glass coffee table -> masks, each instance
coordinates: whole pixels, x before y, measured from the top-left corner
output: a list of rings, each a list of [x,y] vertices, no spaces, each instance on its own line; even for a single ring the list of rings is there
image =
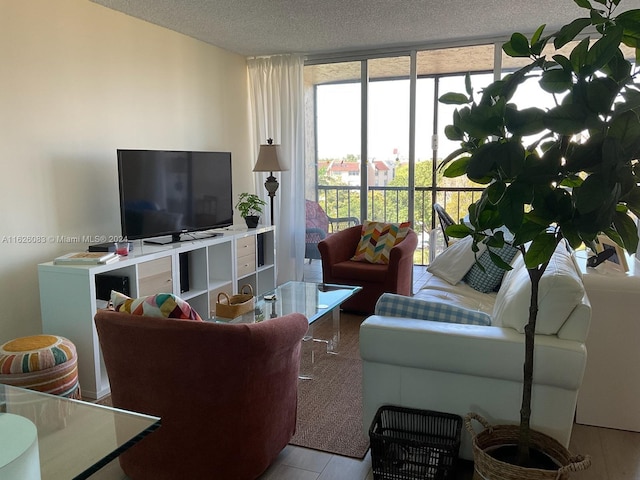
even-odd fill
[[[232,319],[217,316],[209,320],[224,323],[254,323],[282,316],[291,313],[301,313],[307,317],[309,324],[309,329],[303,341],[326,342],[328,353],[337,354],[340,340],[340,305],[356,293],[360,291],[363,287],[332,284],[290,281],[263,295],[256,298],[254,310]],[[315,338],[314,333],[314,326],[320,320],[330,316],[333,323],[330,338]],[[301,373],[301,378],[310,378],[311,374]]]
[[[6,385],[0,383],[0,415],[7,413],[25,417],[35,424],[37,431],[41,476],[41,480],[52,480],[69,479],[78,480],[87,478],[160,426],[160,418],[76,400],[69,399]]]

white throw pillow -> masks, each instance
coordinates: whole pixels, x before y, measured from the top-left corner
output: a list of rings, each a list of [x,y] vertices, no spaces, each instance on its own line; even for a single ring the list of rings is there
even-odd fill
[[[443,279],[452,285],[459,283],[477,260],[472,249],[473,238],[469,236],[454,243],[437,256],[431,264],[427,267],[427,271]],[[486,250],[486,245],[478,244],[479,250],[477,253],[478,257]]]
[[[556,249],[539,283],[538,312],[536,326],[536,333],[555,336],[566,320],[584,296],[584,288],[580,274],[565,243],[561,242]],[[505,274],[494,305],[492,325],[513,328],[519,332],[524,334],[524,328],[528,321],[531,290],[531,282],[522,256],[517,256],[512,265],[513,269]]]

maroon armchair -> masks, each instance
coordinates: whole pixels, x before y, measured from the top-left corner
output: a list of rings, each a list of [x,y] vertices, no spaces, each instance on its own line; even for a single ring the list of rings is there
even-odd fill
[[[389,264],[375,264],[350,260],[354,255],[361,236],[362,225],[359,225],[334,233],[320,242],[318,246],[322,259],[323,281],[327,283],[331,283],[363,286],[362,290],[342,305],[342,309],[368,314],[373,313],[376,302],[381,295],[386,292],[395,293],[408,296],[412,294],[412,280],[413,254],[417,246],[418,238],[414,231],[410,230],[406,237],[390,250]]]
[[[95,322],[111,386],[112,403],[116,407],[161,417],[161,426],[119,457],[122,469],[130,477],[137,480],[149,479],[210,478],[243,480],[258,478],[287,444],[295,431],[297,407],[297,394],[301,341],[308,328],[307,318],[299,314],[292,314],[254,324],[219,324],[138,316],[105,310],[96,313]]]

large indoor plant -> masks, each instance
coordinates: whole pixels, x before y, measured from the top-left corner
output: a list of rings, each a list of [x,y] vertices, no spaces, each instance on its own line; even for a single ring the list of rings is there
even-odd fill
[[[262,212],[262,207],[266,205],[266,202],[261,199],[256,195],[245,192],[240,194],[236,207],[240,213],[240,215],[244,218],[248,228],[256,228],[259,222],[260,215]]]
[[[591,245],[602,232],[631,252],[635,252],[638,241],[637,228],[629,213],[640,215],[639,161],[640,155],[640,85],[636,84],[638,70],[622,53],[621,46],[625,45],[635,52],[635,63],[640,59],[640,10],[631,10],[615,15],[620,0],[573,0],[587,13],[547,37],[541,25],[530,39],[516,32],[502,48],[506,55],[531,59],[525,66],[486,87],[476,99],[467,75],[466,93],[447,93],[440,98],[440,102],[459,105],[446,132],[447,138],[460,142],[460,147],[442,162],[445,176],[454,177],[466,174],[469,179],[486,186],[480,198],[469,207],[469,223],[447,227],[447,234],[455,237],[474,236],[474,249],[480,241],[497,248],[504,246],[504,229],[511,233],[510,242],[523,253],[531,283],[531,296],[528,323],[525,329],[525,353],[521,413],[516,464],[529,464],[531,431],[530,427],[535,328],[537,319],[539,282],[556,247],[563,238],[575,249],[583,244]],[[519,109],[509,100],[529,77],[536,77],[542,90],[556,99],[555,107],[549,109],[535,108]],[[490,252],[492,260],[504,269],[510,268],[496,253]],[[567,54],[558,51],[574,42],[575,46]],[[579,39],[585,32],[591,36]]]

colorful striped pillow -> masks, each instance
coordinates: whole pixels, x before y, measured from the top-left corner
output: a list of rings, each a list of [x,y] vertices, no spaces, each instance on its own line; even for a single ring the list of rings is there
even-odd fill
[[[396,223],[389,223],[365,221],[362,226],[362,232],[360,240],[355,253],[351,260],[365,262],[380,264],[388,264],[391,249],[405,238],[409,231],[411,224],[410,222]]]
[[[134,315],[202,321],[202,319],[196,311],[184,300],[172,294],[166,293],[162,293],[133,299],[119,292],[111,291],[111,303],[116,311],[129,313]]]

